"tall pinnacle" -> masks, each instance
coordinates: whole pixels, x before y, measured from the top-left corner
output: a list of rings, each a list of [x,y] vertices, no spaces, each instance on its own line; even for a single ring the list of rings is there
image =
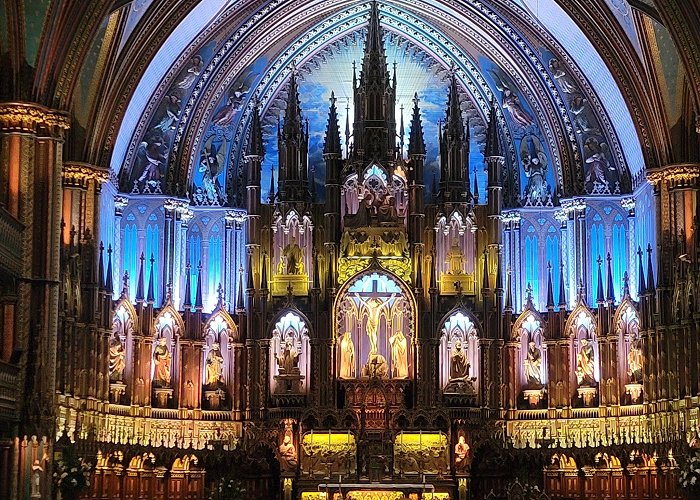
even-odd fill
[[[446,129],[448,141],[458,141],[462,142],[464,138],[464,125],[462,121],[462,115],[459,98],[459,94],[457,80],[454,72],[451,77],[448,99],[448,103],[446,121]]]
[[[383,43],[379,17],[379,9],[376,1],[372,1],[370,9],[370,18],[369,22],[367,40],[366,39],[365,58],[369,54],[379,54],[383,57],[385,57],[384,47]]]
[[[487,132],[485,158],[501,158],[503,157],[498,130],[496,107],[495,101],[492,101]]]
[[[340,158],[341,152],[340,133],[336,105],[336,99],[333,91],[331,94],[326,133],[325,138],[324,150],[323,151],[324,155],[336,155]]]
[[[252,115],[250,129],[250,133],[246,150],[246,157],[255,157],[262,158],[264,155],[264,150],[262,130],[259,111],[259,103],[256,98],[254,105],[254,111]]]
[[[606,259],[607,261],[607,292],[606,297],[607,301],[615,303],[614,282],[611,264],[612,258],[609,252]]]
[[[416,93],[413,100],[414,104],[411,122],[411,128],[409,134],[409,143],[408,152],[409,156],[418,155],[425,155],[426,151],[422,125],[419,105],[419,99],[417,93]]]
[[[287,103],[282,132],[286,141],[291,140],[301,140],[303,132],[303,122],[301,114],[301,109],[298,90],[297,77],[296,69],[293,69],[291,75],[289,83]]]

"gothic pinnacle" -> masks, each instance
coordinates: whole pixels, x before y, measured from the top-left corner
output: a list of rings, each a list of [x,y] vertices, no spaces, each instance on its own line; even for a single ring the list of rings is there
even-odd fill
[[[426,155],[426,150],[423,133],[419,104],[419,99],[416,92],[413,99],[414,104],[411,122],[411,128],[409,134],[409,143],[408,152],[409,156],[418,155]]]
[[[330,102],[324,148],[323,151],[324,155],[336,155],[340,158],[341,152],[340,133],[339,129],[336,102],[336,98],[333,91],[329,100]]]

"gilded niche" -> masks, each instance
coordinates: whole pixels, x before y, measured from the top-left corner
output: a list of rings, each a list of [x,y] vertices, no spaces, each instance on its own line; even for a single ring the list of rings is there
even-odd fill
[[[312,477],[320,477],[355,474],[356,469],[356,459],[357,447],[354,435],[349,432],[344,433],[331,431],[319,432],[312,431],[303,435],[301,443],[301,469],[302,475]]]
[[[404,227],[389,228],[383,227],[363,227],[356,229],[346,229],[341,237],[340,250],[340,256],[338,262],[338,271],[340,284],[344,283],[348,278],[369,267],[375,258],[381,267],[394,273],[406,282],[410,282],[411,272],[407,234]]]
[[[395,437],[394,444],[394,472],[401,475],[426,474],[445,474],[449,472],[449,462],[448,441],[446,435],[442,433],[402,432]]]

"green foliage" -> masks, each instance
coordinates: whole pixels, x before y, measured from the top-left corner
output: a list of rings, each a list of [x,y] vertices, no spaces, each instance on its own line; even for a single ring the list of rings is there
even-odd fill
[[[208,498],[210,500],[242,500],[246,499],[246,490],[241,482],[232,477],[224,477],[220,479],[215,483],[210,491]]]

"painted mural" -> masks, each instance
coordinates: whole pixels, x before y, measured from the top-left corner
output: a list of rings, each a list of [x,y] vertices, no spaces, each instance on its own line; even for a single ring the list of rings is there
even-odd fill
[[[267,58],[259,58],[244,70],[237,77],[222,99],[212,116],[211,120],[204,133],[198,162],[193,173],[193,182],[191,194],[194,205],[221,206],[228,204],[228,197],[226,187],[226,173],[233,137],[244,108],[251,96],[251,89],[255,88],[267,63]]]
[[[353,62],[357,62],[358,74],[363,51],[365,32],[361,30],[347,36],[342,42],[318,55],[298,68],[300,76],[300,100],[304,117],[309,120],[309,167],[314,179],[314,191],[318,201],[323,201],[325,193],[325,166],[322,156],[330,96],[333,91],[337,99],[338,116],[343,150],[345,154],[347,134],[352,134],[352,116],[347,121],[348,109],[352,110],[352,90]],[[445,118],[446,101],[449,71],[416,46],[395,34],[386,34],[385,47],[388,61],[396,63],[397,91],[397,122],[403,112],[405,126],[403,139],[397,136],[397,143],[404,143],[404,156],[407,150],[413,95],[418,94],[426,146],[425,175],[426,197],[431,198],[439,180],[438,147],[438,123]],[[268,202],[271,174],[277,179],[278,164],[276,134],[278,119],[282,120],[286,101],[286,95],[284,86],[263,117],[263,123],[266,154],[262,178],[262,201]],[[485,127],[481,117],[465,93],[462,100],[463,118],[469,120],[471,132],[470,169],[472,181],[476,171],[482,203],[486,201],[486,174],[483,167],[484,163],[483,151],[485,138]]]
[[[609,195],[624,192],[624,179],[620,176],[609,146],[609,140],[604,133],[599,120],[591,104],[584,94],[578,82],[574,79],[569,70],[562,62],[546,49],[541,49],[542,60],[549,71],[557,86],[569,113],[583,158],[583,186],[587,194]]]
[[[127,178],[122,178],[122,189],[133,193],[150,194],[158,194],[164,191],[162,184],[165,178],[170,148],[174,139],[182,109],[214,51],[216,43],[212,42],[195,53],[184,66],[168,89],[158,106],[143,136],[136,149],[131,169]]]
[[[479,59],[485,78],[493,89],[496,98],[500,103],[517,152],[519,163],[516,172],[520,180],[519,184],[521,189],[519,203],[522,206],[542,207],[551,206],[555,203],[558,196],[555,188],[556,184],[551,159],[551,155],[547,148],[541,129],[529,104],[524,100],[512,79],[499,67],[489,59],[483,56]]]

